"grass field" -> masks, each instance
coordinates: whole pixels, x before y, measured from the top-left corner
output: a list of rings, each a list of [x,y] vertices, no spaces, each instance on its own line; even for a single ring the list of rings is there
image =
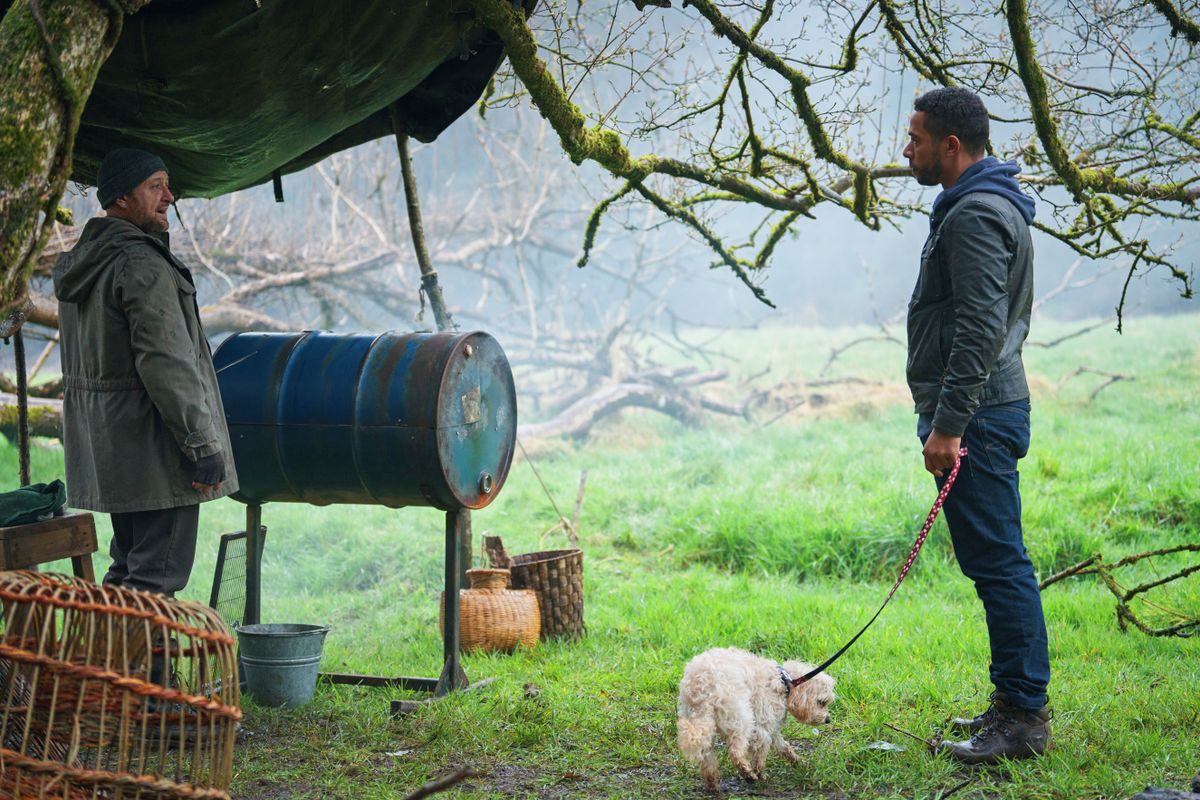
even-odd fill
[[[291,712],[245,704],[247,741],[236,753],[234,795],[243,798],[397,798],[460,765],[480,772],[445,797],[696,797],[700,783],[674,747],[675,690],[686,659],[711,646],[740,646],[777,658],[822,659],[859,628],[883,599],[933,499],[903,387],[903,350],[891,342],[875,342],[847,351],[824,376],[868,378],[872,383],[834,387],[768,426],[719,418],[694,431],[645,411],[603,426],[588,443],[543,450],[533,461],[559,506],[569,514],[581,470],[589,470],[582,520],[588,636],[576,643],[550,643],[509,656],[466,656],[467,675],[495,682],[396,719],[388,714],[397,690],[320,686],[313,704]],[[879,621],[830,672],[839,680],[833,724],[817,730],[789,722],[784,731],[803,756],[796,766],[774,758],[764,785],[746,785],[723,758],[728,796],[858,798],[1128,798],[1149,784],[1180,789],[1200,770],[1200,650],[1195,639],[1157,638],[1117,629],[1114,598],[1095,577],[1071,578],[1043,593],[1050,635],[1055,747],[1045,758],[992,769],[961,768],[886,727],[885,722],[929,738],[953,715],[983,709],[989,691],[983,610],[956,566],[940,520],[907,581]],[[1022,466],[1027,546],[1043,577],[1099,552],[1107,559],[1200,539],[1200,316],[1130,319],[1123,337],[1103,328],[1051,348],[1028,347],[1026,360],[1033,387],[1033,446]],[[437,618],[442,575],[442,517],[437,511],[310,507],[267,505],[263,620],[331,624],[322,667],[327,670],[389,675],[437,675],[442,664]],[[727,333],[711,345],[733,356],[714,365],[768,383],[817,379],[832,348],[871,331],[776,329]],[[484,532],[502,535],[511,553],[566,546],[551,506],[528,462],[517,461],[497,502],[474,517],[476,543]],[[243,527],[243,507],[227,499],[204,506],[197,566],[185,597],[207,599],[218,533]],[[1156,624],[1200,615],[1200,573],[1166,586],[1134,610]],[[1118,574],[1126,586],[1200,561],[1191,557],[1150,560]],[[61,450],[39,445],[32,457],[35,481],[62,475]],[[1128,377],[1089,397],[1108,378],[1090,373],[1059,382],[1082,366]],[[16,454],[10,446],[0,456],[4,488],[15,485]],[[1078,326],[1036,324],[1034,340],[1050,341]]]

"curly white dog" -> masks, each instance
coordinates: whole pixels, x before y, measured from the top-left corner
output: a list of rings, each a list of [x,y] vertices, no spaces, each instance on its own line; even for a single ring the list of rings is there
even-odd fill
[[[834,679],[822,672],[805,683],[793,686],[791,680],[809,672],[814,667],[801,661],[787,661],[782,664],[737,648],[720,648],[706,651],[695,657],[686,665],[679,689],[677,729],[678,744],[685,757],[699,766],[704,788],[712,792],[719,788],[719,769],[714,747],[717,734],[725,740],[730,758],[745,778],[755,782],[763,777],[767,756],[773,749],[794,763],[799,757],[780,733],[788,713],[804,724],[824,724],[830,720],[827,708],[834,698]]]

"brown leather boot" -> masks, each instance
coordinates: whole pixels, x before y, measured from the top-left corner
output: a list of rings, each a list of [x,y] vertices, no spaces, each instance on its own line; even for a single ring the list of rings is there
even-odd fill
[[[1051,747],[1050,715],[1048,706],[1035,710],[1019,709],[1011,706],[998,695],[993,700],[994,717],[968,740],[959,742],[942,742],[938,750],[962,762],[970,764],[996,764],[1003,758],[1012,759],[1027,758],[1042,754]]]
[[[950,720],[948,726],[951,730],[959,733],[972,734],[979,732],[994,720],[996,716],[996,706],[997,700],[1007,702],[1007,696],[995,690],[989,697],[989,704],[987,710],[972,718],[965,718],[957,717]]]

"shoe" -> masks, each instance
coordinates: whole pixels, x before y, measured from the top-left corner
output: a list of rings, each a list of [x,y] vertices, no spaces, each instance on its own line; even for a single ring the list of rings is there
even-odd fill
[[[992,718],[967,740],[956,742],[942,742],[937,749],[964,763],[986,765],[999,763],[1003,759],[1022,759],[1040,755],[1051,747],[1050,714],[1048,705],[1036,710],[1020,709],[1009,705],[1006,698],[998,693],[993,697]]]
[[[950,720],[948,727],[955,732],[967,734],[973,734],[982,730],[996,718],[996,704],[998,699],[1007,702],[1007,696],[995,690],[989,697],[989,704],[987,710],[972,718],[957,717]]]

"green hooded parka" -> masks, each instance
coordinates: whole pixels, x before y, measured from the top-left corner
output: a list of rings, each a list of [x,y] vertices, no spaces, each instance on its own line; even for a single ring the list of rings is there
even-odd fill
[[[64,389],[64,438],[68,499],[72,507],[110,513],[156,510],[195,504],[233,493],[239,488],[210,348],[201,327],[195,289],[189,270],[170,253],[166,234],[151,235],[125,219],[98,216],[87,223],[75,248],[59,257],[52,274],[59,303]],[[196,458],[222,453],[226,474],[219,491],[202,493],[190,487]]]

